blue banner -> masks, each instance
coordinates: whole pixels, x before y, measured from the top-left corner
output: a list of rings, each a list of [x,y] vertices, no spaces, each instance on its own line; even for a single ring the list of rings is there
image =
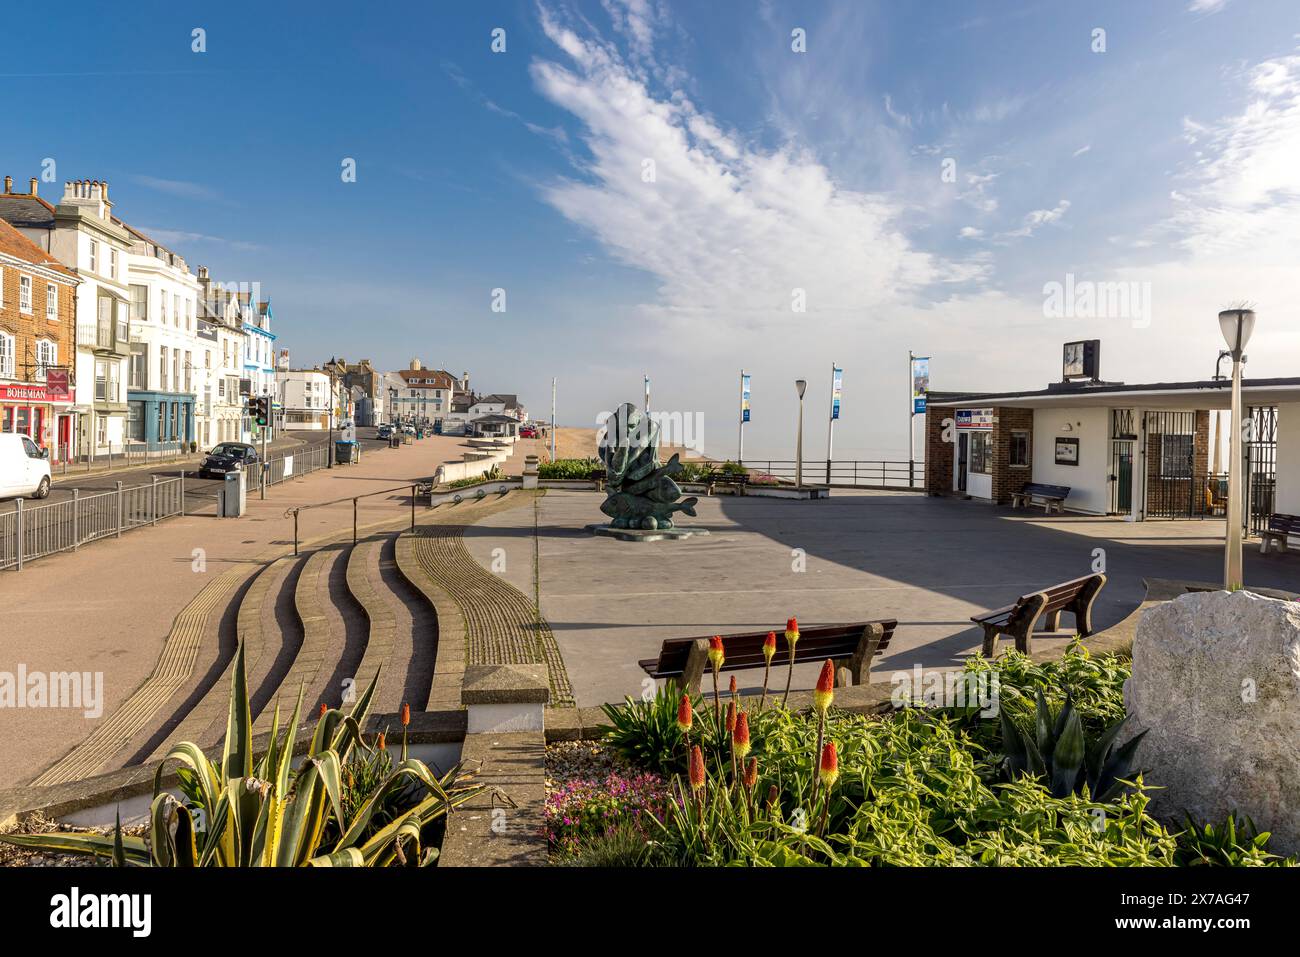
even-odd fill
[[[833,367],[832,401],[831,420],[837,420],[840,416],[840,410],[842,391],[842,369],[837,367]]]
[[[745,373],[742,377],[741,420],[744,423],[749,422],[751,417],[750,406],[751,387],[750,384],[751,376]]]

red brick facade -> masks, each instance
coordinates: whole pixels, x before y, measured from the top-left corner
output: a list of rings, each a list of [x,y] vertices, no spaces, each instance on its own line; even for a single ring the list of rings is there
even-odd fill
[[[993,412],[991,480],[993,499],[1000,503],[1009,503],[1012,494],[1021,490],[1032,478],[1033,409],[994,407]],[[926,415],[926,491],[932,495],[952,495],[956,429],[952,426],[956,409],[949,407],[932,407]],[[1029,443],[1027,463],[1024,467],[1011,465],[1013,432],[1028,432]]]

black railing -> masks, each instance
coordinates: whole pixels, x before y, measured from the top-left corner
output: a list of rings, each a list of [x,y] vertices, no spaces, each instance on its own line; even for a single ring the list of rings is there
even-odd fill
[[[802,479],[804,483],[841,487],[880,489],[901,489],[922,490],[925,485],[923,461],[875,460],[824,460],[804,460],[802,464]],[[750,482],[761,481],[765,475],[783,482],[794,482],[796,477],[796,460],[768,460],[746,459],[741,463],[750,473]]]

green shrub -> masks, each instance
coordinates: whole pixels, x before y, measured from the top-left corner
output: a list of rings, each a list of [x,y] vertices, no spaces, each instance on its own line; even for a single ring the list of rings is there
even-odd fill
[[[1184,830],[1176,835],[1177,845],[1174,862],[1180,866],[1295,866],[1295,858],[1282,858],[1265,850],[1272,834],[1258,831],[1253,821],[1246,815],[1239,824],[1234,813],[1230,812],[1221,827],[1210,824],[1199,826],[1190,816],[1186,817]]]
[[[593,457],[584,459],[560,459],[553,462],[540,463],[538,467],[538,474],[540,479],[560,480],[587,480],[593,470],[603,469],[601,462]]]

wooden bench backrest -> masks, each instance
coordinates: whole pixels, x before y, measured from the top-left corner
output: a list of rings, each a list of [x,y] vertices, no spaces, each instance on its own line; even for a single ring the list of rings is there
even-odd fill
[[[1070,487],[1061,486],[1038,483],[1027,483],[1023,490],[1023,494],[1047,497],[1055,497],[1064,498],[1068,497],[1070,491]]]
[[[1281,513],[1274,513],[1269,516],[1269,527],[1270,531],[1286,532],[1293,535],[1300,535],[1300,516],[1292,515]]]
[[[1036,594],[1044,594],[1047,598],[1047,602],[1041,613],[1049,613],[1061,610],[1072,604],[1079,595],[1097,576],[1089,575],[1052,586]],[[1021,605],[1029,602],[1032,596],[1022,596],[1016,604]]]
[[[795,661],[848,658],[855,652],[863,632],[870,621],[803,628],[795,649]],[[723,635],[725,660],[723,670],[738,670],[751,667],[761,667],[764,663],[762,648],[768,631]],[[668,639],[662,643],[656,671],[671,674],[684,670],[691,646],[702,637],[706,640],[713,636],[697,636],[692,638]],[[877,648],[882,650],[887,647],[897,624],[897,619],[878,620],[885,631]],[[788,661],[787,646],[782,629],[776,629],[777,651],[773,661],[783,663]]]

